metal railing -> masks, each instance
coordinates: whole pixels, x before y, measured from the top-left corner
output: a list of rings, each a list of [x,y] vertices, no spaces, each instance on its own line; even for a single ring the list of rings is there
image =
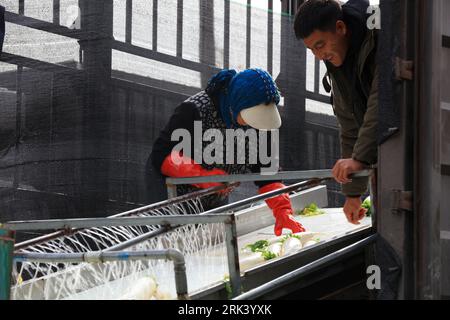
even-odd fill
[[[272,175],[252,174],[221,175],[211,176],[176,178],[166,178],[166,182],[168,190],[169,197],[176,196],[176,185],[216,182],[227,183],[252,182],[257,181],[288,180],[304,180],[311,179],[308,185],[309,188],[311,184],[319,184],[324,182],[333,179],[332,170],[327,169],[323,170],[290,171],[283,172],[282,171]],[[353,174],[350,177],[366,177],[372,175],[372,170],[367,169]],[[288,192],[295,190],[294,186],[293,190],[285,190]],[[298,184],[292,185],[297,186],[298,190]]]

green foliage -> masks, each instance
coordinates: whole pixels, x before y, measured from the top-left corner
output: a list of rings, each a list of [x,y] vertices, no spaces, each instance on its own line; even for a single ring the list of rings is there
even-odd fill
[[[262,254],[265,260],[269,260],[277,257],[277,255],[276,254],[266,250],[261,252],[263,253]]]
[[[224,278],[225,290],[226,290],[228,299],[231,299],[232,297],[232,290],[229,276],[225,276]]]
[[[265,260],[269,260],[277,257],[277,255],[267,250],[269,243],[267,240],[259,240],[252,244],[247,245],[246,247],[251,249],[252,252],[260,252]]]
[[[322,210],[320,210],[316,203],[311,203],[302,210],[301,210],[297,212],[298,215],[307,216],[313,216],[322,214],[326,213]]]
[[[259,240],[252,244],[247,245],[246,247],[250,248],[252,252],[259,252],[263,250],[269,246],[269,242],[266,240]]]
[[[372,208],[370,196],[369,196],[363,201],[362,206],[363,208],[367,209],[366,216],[371,216],[372,212]]]

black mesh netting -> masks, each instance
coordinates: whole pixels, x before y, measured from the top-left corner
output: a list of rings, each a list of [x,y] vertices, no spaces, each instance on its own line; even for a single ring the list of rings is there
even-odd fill
[[[326,102],[327,98],[316,84],[323,70],[307,53],[301,43],[295,39],[292,29],[293,16],[281,12],[282,2],[255,2],[251,7],[242,1],[156,1],[138,0],[58,1],[56,7],[52,1],[28,0],[0,0],[0,4],[6,8],[6,36],[0,60],[0,204],[2,221],[28,219],[105,216],[156,201],[165,196],[161,176],[149,183],[146,179],[146,164],[152,144],[177,105],[187,97],[203,88],[210,76],[222,68],[260,67],[268,70],[277,80],[284,98],[282,109],[283,126],[280,135],[281,164],[283,170],[330,169],[339,156],[339,144],[336,124],[329,105],[307,102],[317,97]],[[329,184],[330,207],[341,204],[337,185]],[[253,184],[246,184],[231,196],[235,199],[257,192]]]

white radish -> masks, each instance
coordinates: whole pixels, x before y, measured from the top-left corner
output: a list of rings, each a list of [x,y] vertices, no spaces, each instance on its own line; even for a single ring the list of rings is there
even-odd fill
[[[240,261],[240,269],[241,271],[246,270],[260,263],[265,261],[265,260],[261,252],[255,252],[255,253],[243,257]]]
[[[149,277],[146,277],[139,279],[135,285],[123,296],[122,296],[120,300],[150,300],[156,292],[157,288],[157,285],[153,278]]]
[[[282,243],[278,242],[276,242],[267,247],[267,251],[268,251],[277,256],[277,257],[281,256],[282,247]]]
[[[300,240],[295,237],[290,237],[283,242],[281,255],[285,256],[295,252],[301,249],[302,249],[302,244]]]

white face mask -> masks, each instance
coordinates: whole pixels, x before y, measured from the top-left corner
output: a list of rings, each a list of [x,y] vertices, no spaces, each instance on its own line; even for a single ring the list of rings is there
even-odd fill
[[[268,104],[262,104],[249,108],[245,109],[240,112],[240,115],[247,125],[257,129],[263,129],[268,130],[279,129],[281,125],[281,118],[278,111],[277,107],[275,103]]]

